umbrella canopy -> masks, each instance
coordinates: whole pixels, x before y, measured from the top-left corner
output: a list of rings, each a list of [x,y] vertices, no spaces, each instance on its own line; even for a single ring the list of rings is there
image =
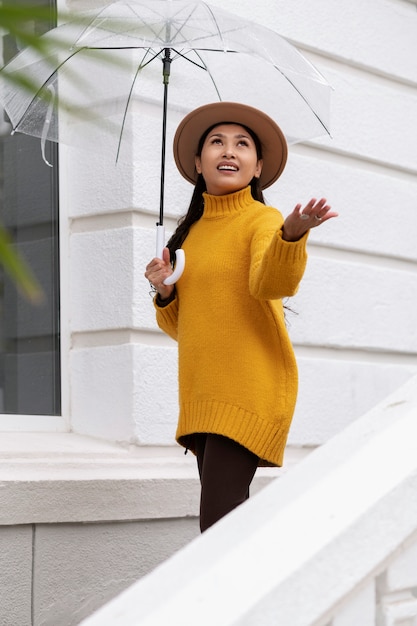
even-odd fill
[[[58,122],[58,92],[66,112],[67,128],[77,128],[77,122],[86,125],[99,121],[99,131],[114,134],[118,145],[120,138],[126,139],[140,116],[135,114],[135,103],[139,101],[156,106],[162,99],[160,60],[169,49],[169,63],[171,67],[170,106],[183,115],[192,108],[216,100],[240,101],[262,109],[279,123],[289,143],[316,137],[329,132],[330,87],[326,80],[298,50],[275,32],[203,2],[192,2],[185,0],[119,0],[99,9],[79,14],[74,22],[57,27],[44,36],[51,44],[48,54],[41,56],[29,48],[23,51],[2,70],[5,75],[22,74],[30,77],[34,91],[16,91],[16,86],[4,82],[0,96],[14,130],[50,140],[74,143],[76,136]]]
[[[260,109],[278,122],[289,144],[329,133],[331,87],[319,72],[299,51],[276,32],[201,1],[177,0],[118,0],[103,7],[76,15],[75,19],[48,32],[43,38],[48,42],[47,53],[40,54],[28,48],[19,53],[0,73],[0,100],[11,122],[13,131],[40,137],[43,149],[47,139],[112,154],[116,160],[134,161],[146,154],[147,167],[143,177],[148,184],[160,186],[160,224],[163,219],[166,137],[171,139],[178,122],[192,109],[216,100],[240,102]],[[18,88],[6,78],[22,76],[32,89]]]

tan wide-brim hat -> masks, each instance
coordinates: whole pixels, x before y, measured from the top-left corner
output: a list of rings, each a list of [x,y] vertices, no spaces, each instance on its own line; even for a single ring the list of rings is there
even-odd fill
[[[262,189],[269,187],[277,180],[283,171],[287,160],[288,151],[285,137],[282,131],[273,119],[258,109],[238,103],[230,102],[217,102],[199,107],[188,114],[178,126],[173,143],[174,156],[177,167],[182,176],[191,183],[196,184],[197,174],[195,167],[195,157],[197,153],[199,141],[202,136],[210,127],[223,123],[232,123],[245,126],[254,132],[258,137],[262,147],[263,166],[260,180]]]

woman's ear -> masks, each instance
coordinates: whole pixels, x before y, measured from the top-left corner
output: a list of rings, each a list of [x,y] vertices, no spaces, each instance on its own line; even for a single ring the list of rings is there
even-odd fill
[[[195,159],[195,167],[198,174],[201,174],[201,158],[198,156],[196,156]]]
[[[256,166],[255,172],[255,176],[256,178],[260,178],[262,170],[263,164],[263,160],[261,159],[259,159]]]

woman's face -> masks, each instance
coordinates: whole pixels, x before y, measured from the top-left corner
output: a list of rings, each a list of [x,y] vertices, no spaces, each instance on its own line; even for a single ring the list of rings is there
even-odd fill
[[[248,186],[253,177],[259,177],[262,169],[262,160],[258,160],[256,148],[253,138],[244,127],[236,124],[220,124],[212,129],[205,139],[200,156],[196,156],[195,161],[197,173],[202,174],[205,181],[208,193],[212,195],[222,195],[232,193]]]

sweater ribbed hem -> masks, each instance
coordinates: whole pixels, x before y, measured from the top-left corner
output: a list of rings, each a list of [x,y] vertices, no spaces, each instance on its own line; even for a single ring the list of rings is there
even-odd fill
[[[266,463],[278,466],[282,466],[285,447],[291,421],[285,418],[274,421],[268,421],[240,407],[223,402],[213,401],[190,402],[182,405],[179,422],[176,435],[176,439],[179,444],[189,448],[193,452],[192,438],[188,437],[198,432],[222,435],[236,441],[259,457],[261,465]]]

